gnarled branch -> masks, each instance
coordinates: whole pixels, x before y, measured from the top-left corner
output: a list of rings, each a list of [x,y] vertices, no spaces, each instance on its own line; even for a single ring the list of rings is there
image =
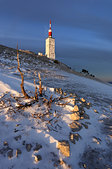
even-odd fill
[[[18,66],[18,70],[21,76],[22,81],[20,87],[21,87],[21,91],[23,95],[26,99],[30,98],[30,97],[26,92],[24,88],[24,76],[21,70],[20,69],[19,55],[18,48],[18,42],[17,45],[17,58]]]

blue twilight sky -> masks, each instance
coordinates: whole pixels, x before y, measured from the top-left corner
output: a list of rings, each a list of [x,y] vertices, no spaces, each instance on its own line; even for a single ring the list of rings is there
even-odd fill
[[[52,22],[52,27],[53,35],[56,39],[56,56],[62,60],[65,60],[68,64],[67,58],[75,59],[73,58],[81,58],[83,54],[87,59],[100,57],[100,58],[108,57],[112,62],[112,0],[0,0],[0,43],[8,46],[16,48],[17,40],[19,44],[20,48],[27,49],[37,52],[42,51],[44,54],[45,46],[45,39],[48,34],[49,22],[50,18]],[[111,68],[107,71],[112,71]]]

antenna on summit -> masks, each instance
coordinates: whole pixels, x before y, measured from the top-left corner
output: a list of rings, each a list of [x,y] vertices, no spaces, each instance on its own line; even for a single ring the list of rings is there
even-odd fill
[[[51,19],[50,21],[48,34],[48,37],[52,37],[52,33],[51,26]]]

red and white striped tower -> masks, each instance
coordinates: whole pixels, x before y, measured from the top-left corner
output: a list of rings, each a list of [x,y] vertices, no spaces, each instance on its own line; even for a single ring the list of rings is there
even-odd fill
[[[48,33],[48,37],[52,37],[52,33],[51,26],[51,19],[50,21],[49,29]]]
[[[51,19],[50,22],[48,33],[48,38],[46,39],[45,48],[45,55],[49,58],[54,60],[55,58],[55,39],[53,38],[52,37],[51,22]]]

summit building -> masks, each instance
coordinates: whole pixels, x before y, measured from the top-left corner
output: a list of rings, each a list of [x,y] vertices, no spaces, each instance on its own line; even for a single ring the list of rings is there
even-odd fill
[[[55,60],[55,39],[53,38],[52,37],[51,22],[51,19],[50,21],[50,25],[48,33],[48,38],[46,39],[45,48],[45,55],[49,58]]]

